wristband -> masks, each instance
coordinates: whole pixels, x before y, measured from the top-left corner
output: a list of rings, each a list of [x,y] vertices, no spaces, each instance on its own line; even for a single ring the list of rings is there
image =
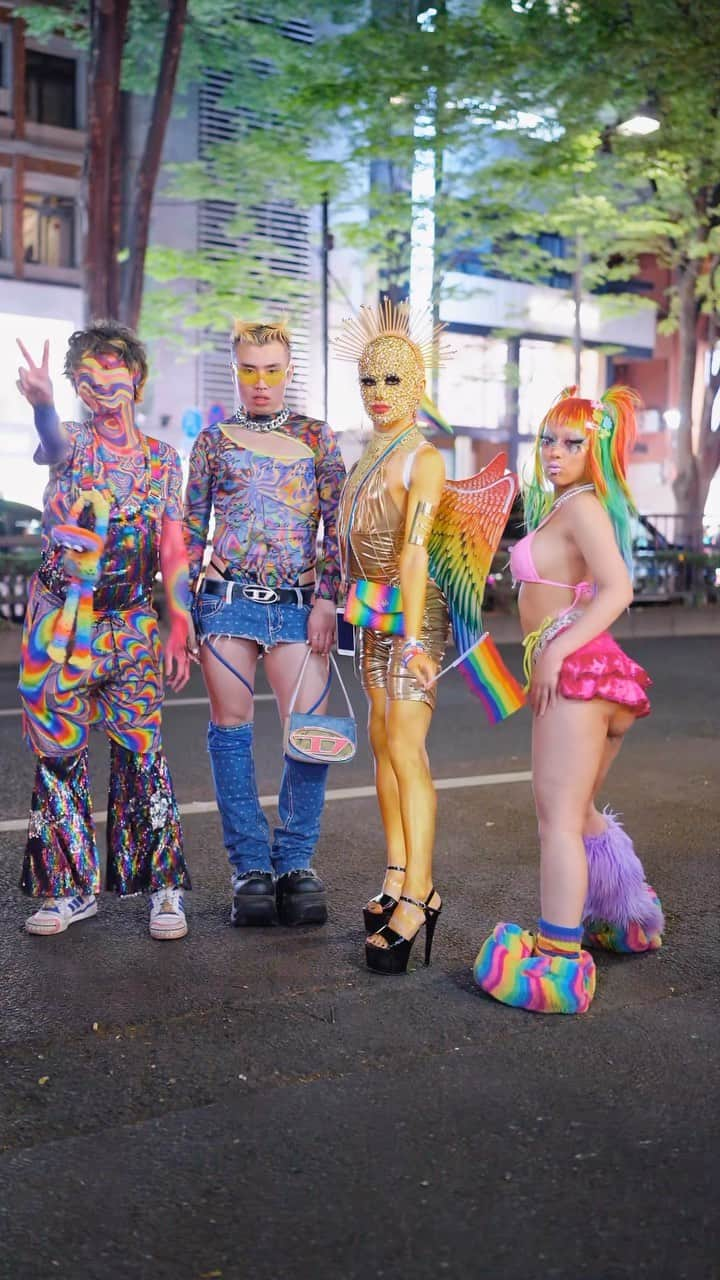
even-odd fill
[[[414,657],[427,652],[426,646],[419,640],[414,637],[408,637],[405,642],[401,650],[400,661],[401,666],[406,669]]]

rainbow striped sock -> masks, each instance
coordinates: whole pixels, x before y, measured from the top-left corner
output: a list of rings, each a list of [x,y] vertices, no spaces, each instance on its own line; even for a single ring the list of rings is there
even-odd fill
[[[535,950],[537,954],[575,958],[579,956],[583,933],[582,925],[576,928],[571,928],[555,925],[541,918],[539,918],[535,946]]]

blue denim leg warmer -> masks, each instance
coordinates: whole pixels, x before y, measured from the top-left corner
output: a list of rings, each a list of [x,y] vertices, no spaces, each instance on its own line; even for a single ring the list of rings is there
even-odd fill
[[[211,722],[208,728],[208,747],[218,807],[221,815],[224,841],[234,877],[252,870],[272,871],[269,825],[259,802],[253,755],[253,723],[227,727],[219,726]]]
[[[291,870],[309,867],[318,841],[329,765],[302,762],[290,759],[286,755],[279,796],[279,808],[280,826],[275,829],[272,851],[273,868],[278,877]]]

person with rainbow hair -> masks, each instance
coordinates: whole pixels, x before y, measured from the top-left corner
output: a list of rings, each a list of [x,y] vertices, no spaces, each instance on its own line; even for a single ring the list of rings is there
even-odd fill
[[[38,365],[18,339],[27,366],[19,369],[18,388],[33,408],[40,443],[34,461],[51,469],[45,494],[41,564],[31,583],[25,622],[19,685],[26,738],[37,759],[21,888],[42,902],[24,926],[31,935],[54,935],[96,914],[101,881],[88,780],[89,727],[102,724],[110,741],[111,765],[107,823],[107,887],[122,895],[150,893],[150,934],[158,940],[174,940],[188,933],[182,890],[190,888],[178,809],[162,744],[163,656],[151,591],[160,566],[171,623],[163,657],[167,685],[177,691],[188,681],[191,628],[187,564],[182,525],[180,461],[175,449],[140,432],[134,415],[148,375],[146,351],[132,332],[113,321],[100,321],[71,335],[64,370],[91,415],[83,422],[59,422],[54,406],[47,341]]]
[[[474,979],[483,990],[506,1004],[544,1013],[582,1013],[588,1009],[595,991],[595,964],[582,944],[623,952],[647,952],[661,947],[664,918],[658,897],[648,884],[631,840],[613,814],[599,811],[595,799],[632,723],[649,713],[648,674],[623,652],[607,630],[632,601],[630,516],[635,509],[627,481],[627,467],[636,432],[636,394],[629,388],[614,385],[598,400],[583,399],[575,386],[565,389],[542,420],[535,449],[533,474],[524,494],[528,535],[511,549],[511,572],[520,586],[519,607],[533,715],[532,770],[541,852],[541,914],[535,935],[516,924],[499,923],[481,948],[474,965]]]

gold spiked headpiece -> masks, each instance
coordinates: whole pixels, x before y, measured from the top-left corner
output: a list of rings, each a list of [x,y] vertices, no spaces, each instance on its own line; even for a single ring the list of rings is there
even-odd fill
[[[445,363],[452,353],[446,345],[437,343],[438,337],[445,328],[445,324],[434,325],[431,312],[425,307],[411,309],[407,301],[396,304],[386,298],[376,307],[361,306],[357,317],[346,318],[342,323],[342,331],[332,342],[333,348],[340,359],[357,362],[369,344],[380,338],[393,337],[406,341],[413,349],[422,367],[436,367]]]

